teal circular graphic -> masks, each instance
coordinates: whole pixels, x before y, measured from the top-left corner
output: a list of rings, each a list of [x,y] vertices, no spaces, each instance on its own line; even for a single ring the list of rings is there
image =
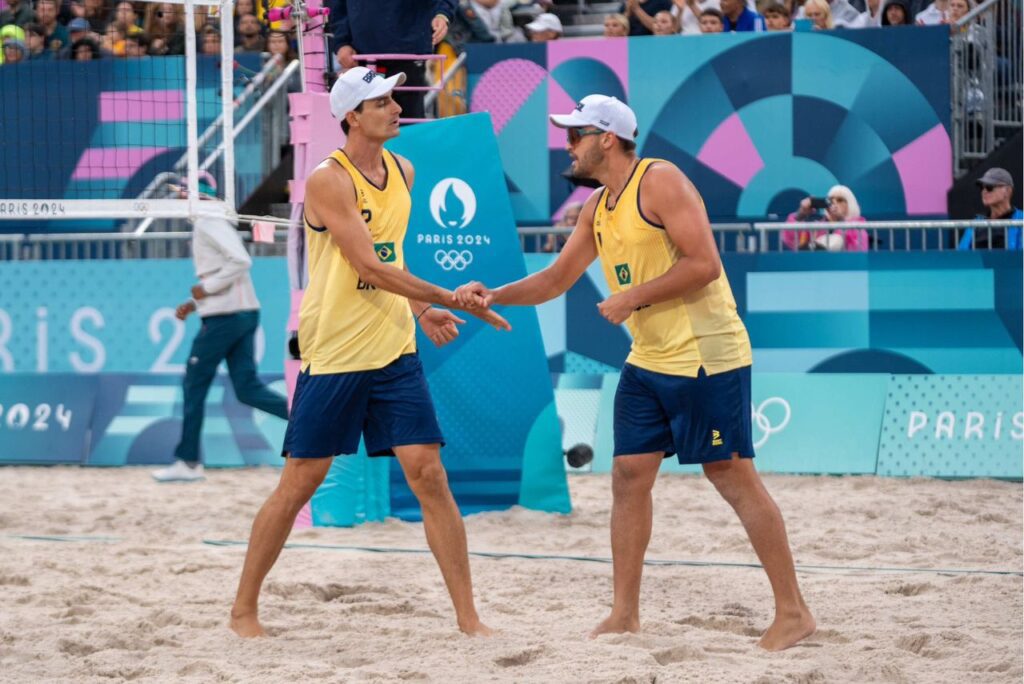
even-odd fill
[[[663,157],[677,163],[708,199],[709,215],[758,219],[795,210],[794,197],[824,194],[832,184],[848,185],[862,201],[863,213],[870,218],[946,212],[941,195],[924,170],[950,167],[949,137],[942,120],[912,80],[891,63],[868,48],[835,36],[803,34],[762,37],[744,42],[713,57],[680,83],[657,113],[640,149],[644,157]],[[750,69],[752,64],[772,64],[773,69]]]

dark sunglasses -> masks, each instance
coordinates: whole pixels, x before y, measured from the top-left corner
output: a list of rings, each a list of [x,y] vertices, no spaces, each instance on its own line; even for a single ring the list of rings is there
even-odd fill
[[[585,130],[581,127],[570,127],[566,129],[567,135],[567,140],[570,145],[576,145],[583,137],[591,135],[596,135],[604,133],[605,131],[598,129]]]
[[[999,187],[1003,186],[995,185],[984,184],[980,186],[982,190],[990,192],[994,190]]]

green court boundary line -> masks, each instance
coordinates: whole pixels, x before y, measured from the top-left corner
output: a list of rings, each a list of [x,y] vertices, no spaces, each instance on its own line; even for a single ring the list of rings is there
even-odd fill
[[[795,569],[802,572],[867,573],[916,573],[961,575],[1024,576],[1022,571],[939,568],[923,568],[868,566],[844,566],[809,564],[796,564]],[[295,542],[286,544],[285,548],[293,549],[362,552],[381,554],[430,554],[430,549],[414,548],[319,544]],[[493,559],[552,560],[612,564],[612,559],[608,557],[549,554],[534,554],[518,552],[501,552],[469,551],[470,556]],[[653,567],[662,566],[672,567],[677,566],[707,568],[763,569],[762,564],[715,561],[658,559],[645,559],[644,565]],[[5,538],[18,540],[60,543],[118,543],[125,540],[117,537],[91,536],[39,535],[7,534]],[[201,544],[217,547],[248,547],[248,541],[203,539]]]

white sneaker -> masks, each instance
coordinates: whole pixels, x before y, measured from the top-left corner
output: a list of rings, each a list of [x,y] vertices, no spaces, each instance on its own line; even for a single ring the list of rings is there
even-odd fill
[[[168,467],[156,471],[152,473],[153,478],[159,482],[190,482],[205,480],[204,472],[202,464],[197,464],[192,468],[183,461],[179,459],[174,461],[174,463]]]

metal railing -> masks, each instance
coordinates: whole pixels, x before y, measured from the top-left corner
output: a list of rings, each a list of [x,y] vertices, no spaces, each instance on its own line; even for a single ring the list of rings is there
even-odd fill
[[[949,220],[945,221],[894,221],[827,223],[818,222],[792,223],[765,222],[713,224],[712,229],[720,252],[777,252],[789,250],[781,236],[786,231],[809,231],[813,234],[837,230],[863,230],[867,234],[868,251],[939,251],[956,249],[966,229],[974,229],[972,235],[978,249],[1003,249],[997,245],[1004,244],[1007,231],[1024,227],[1024,220]],[[163,259],[191,257],[191,232],[166,232],[137,234],[115,233],[22,234],[0,235],[0,261],[90,259]],[[558,251],[573,228],[552,226],[548,227],[522,227],[517,230],[523,252]],[[252,256],[282,256],[286,254],[288,230],[275,230],[274,242],[253,242],[251,231],[239,231]],[[261,220],[285,226],[288,220],[262,217],[243,217],[246,221]]]
[[[125,259],[168,259],[191,258],[191,232],[150,232],[141,234],[119,233],[28,234],[0,235],[0,261],[72,260]],[[250,231],[239,231],[251,256],[285,256],[288,230],[276,230],[274,243],[254,242]]]
[[[711,228],[720,252],[727,253],[792,251],[783,239],[783,233],[808,231],[813,235],[838,230],[863,230],[867,237],[867,251],[939,251],[956,249],[966,230],[973,227],[972,246],[976,243],[978,249],[1002,249],[991,245],[1006,244],[1007,231],[1024,227],[1023,220],[947,220],[943,221],[886,221],[833,223],[817,222],[793,223],[767,222],[712,224]],[[557,252],[574,228],[553,226],[519,228],[520,245],[524,252]],[[827,251],[811,240],[806,251],[817,249]]]
[[[951,106],[953,133],[954,174],[959,177],[967,171],[972,162],[983,159],[999,144],[1000,139],[1022,127],[1022,67],[1021,12],[1019,0],[986,0],[956,23],[952,28],[950,43],[951,77]]]

